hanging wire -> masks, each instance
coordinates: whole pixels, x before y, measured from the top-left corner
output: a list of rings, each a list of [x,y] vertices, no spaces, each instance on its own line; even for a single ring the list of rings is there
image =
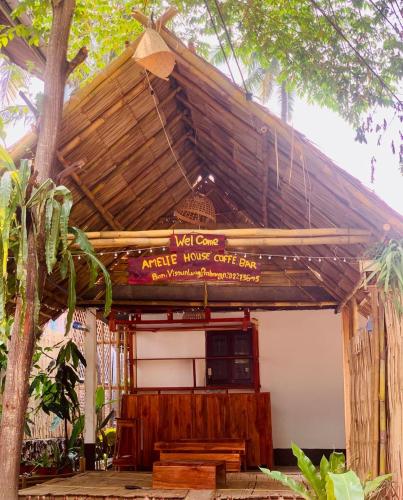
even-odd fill
[[[380,75],[378,74],[361,54],[357,48],[355,47],[344,33],[340,27],[324,10],[317,2],[316,0],[310,0],[310,2],[322,15],[327,22],[331,25],[341,38],[343,38],[348,45],[350,47],[357,57],[375,77],[381,84],[383,88],[389,92],[391,96],[396,99],[397,103],[401,104],[402,102],[400,98],[396,94]]]
[[[214,0],[217,10],[227,38],[231,51],[241,77],[245,91],[247,99],[247,100],[251,100],[252,96],[248,89],[237,57],[233,46],[229,32],[226,25],[218,0]]]
[[[217,30],[216,24],[213,17],[207,0],[204,0],[204,3],[208,12],[213,28],[219,44],[222,52],[229,72],[233,83],[236,83],[233,74],[226,54]]]
[[[185,170],[179,161],[174,151],[169,137],[167,132],[161,115],[159,110],[157,101],[154,90],[151,84],[148,74],[148,70],[145,72],[151,95],[153,99],[156,110],[161,123],[162,128],[172,155],[191,191],[194,192],[194,189],[187,176]]]

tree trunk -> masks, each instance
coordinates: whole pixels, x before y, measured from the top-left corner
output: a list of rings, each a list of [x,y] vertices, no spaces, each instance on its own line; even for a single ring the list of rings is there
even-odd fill
[[[286,89],[286,86],[284,82],[282,82],[280,92],[281,90],[281,118],[284,122],[288,123],[289,113],[289,97],[288,93]]]
[[[46,270],[44,263],[43,228],[39,230],[39,236],[36,241],[32,228],[28,232],[28,258],[26,264],[27,276],[26,299],[27,307],[25,317],[21,315],[22,307],[21,298],[17,297],[15,317],[9,348],[5,387],[3,398],[3,412],[0,430],[0,451],[1,477],[0,500],[9,500],[18,499],[18,478],[25,416],[28,400],[29,378],[35,346],[36,334],[34,321],[36,288],[39,287],[39,294],[43,287]],[[52,0],[53,17],[44,79],[44,104],[39,133],[35,158],[35,167],[40,182],[51,176],[56,152],[57,138],[61,122],[64,91],[68,66],[66,55],[71,22],[75,6],[75,0]],[[38,254],[39,267],[35,261]]]

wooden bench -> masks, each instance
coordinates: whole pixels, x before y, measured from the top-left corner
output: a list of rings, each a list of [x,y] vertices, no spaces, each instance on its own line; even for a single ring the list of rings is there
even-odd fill
[[[221,461],[161,461],[153,463],[152,489],[209,489],[214,490],[218,487],[225,487],[226,480],[225,473],[225,463]]]
[[[198,460],[196,461],[216,460],[225,462],[227,472],[240,472],[242,464],[245,464],[246,446],[245,440],[228,438],[222,439],[183,439],[175,441],[157,442],[154,445],[154,450],[159,452],[159,457],[160,461],[173,460]]]

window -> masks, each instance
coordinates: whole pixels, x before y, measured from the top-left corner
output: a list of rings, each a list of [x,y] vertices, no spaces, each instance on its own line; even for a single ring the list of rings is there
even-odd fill
[[[237,387],[255,387],[258,373],[254,374],[258,369],[255,357],[254,346],[254,333],[251,327],[245,331],[240,330],[232,331],[206,331],[206,386]]]

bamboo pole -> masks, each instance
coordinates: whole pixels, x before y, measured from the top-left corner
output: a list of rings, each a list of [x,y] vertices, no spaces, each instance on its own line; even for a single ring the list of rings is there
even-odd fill
[[[372,286],[370,287],[373,328],[373,346],[374,350],[372,358],[371,375],[373,379],[372,404],[373,405],[372,420],[372,441],[371,446],[372,478],[376,477],[379,473],[379,407],[379,394],[380,386],[379,382],[380,368],[380,359],[379,352],[380,342],[379,319],[379,293],[376,286]]]
[[[351,467],[351,403],[352,405],[351,396],[351,375],[349,359],[349,354],[351,334],[351,307],[350,304],[343,307],[342,312],[342,329],[343,351],[343,372],[344,394],[345,433],[346,454],[348,466]]]
[[[172,235],[191,234],[222,235],[228,237],[257,238],[273,238],[278,237],[285,238],[291,237],[348,236],[356,236],[371,237],[370,231],[356,228],[334,228],[290,229],[264,228],[247,228],[197,229],[193,228],[185,229],[162,229],[135,231],[96,231],[86,232],[88,239],[117,238],[160,238],[169,237]]]
[[[209,307],[219,307],[234,307],[279,308],[334,308],[338,305],[337,301],[252,301],[223,301],[213,302],[209,301]],[[138,300],[114,299],[113,301],[114,305],[132,305],[155,306],[167,306],[190,307],[204,307],[204,301],[168,300]],[[104,304],[104,299],[90,299],[77,304],[81,306],[87,305],[100,305]]]
[[[386,473],[386,462],[387,440],[387,428],[386,405],[386,343],[385,320],[385,313],[383,300],[379,294],[379,474],[382,475]]]
[[[370,239],[368,236],[324,236],[322,237],[315,237],[265,238],[228,238],[226,244],[227,249],[262,247],[289,246],[330,245],[351,245],[368,243]],[[164,247],[169,246],[170,241],[169,237],[162,238],[138,237],[115,237],[111,238],[102,238],[98,239],[92,238],[90,241],[94,248],[116,248],[133,247],[137,248],[146,247]]]

